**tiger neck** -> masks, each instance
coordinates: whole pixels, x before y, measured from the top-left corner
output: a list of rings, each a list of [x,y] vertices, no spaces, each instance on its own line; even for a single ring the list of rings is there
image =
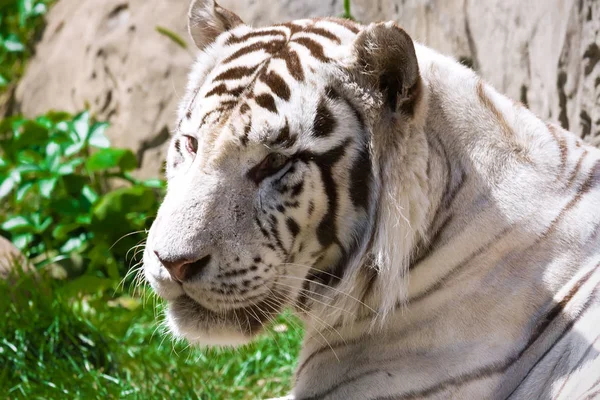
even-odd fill
[[[500,208],[504,195],[510,191],[534,191],[506,183],[529,167],[522,144],[527,140],[518,136],[507,138],[503,122],[481,120],[481,115],[492,115],[511,100],[490,91],[472,71],[442,57],[420,54],[429,50],[417,47],[425,90],[423,113],[426,117],[418,124],[400,126],[395,143],[373,143],[374,159],[380,163],[377,177],[379,194],[372,244],[363,257],[361,267],[348,270],[343,280],[332,295],[336,310],[345,310],[333,318],[331,308],[322,307],[315,310],[320,317],[337,321],[335,326],[353,325],[355,320],[371,322],[364,327],[368,330],[386,320],[389,315],[409,310],[447,281],[452,265],[459,265],[461,274],[474,267],[480,272],[494,269],[494,259],[484,265],[460,265],[464,254],[476,255],[510,233],[526,236],[530,233],[520,228],[527,224],[535,226],[537,222],[521,218],[525,210]],[[512,214],[521,224],[507,222]],[[500,242],[496,254],[507,250]],[[468,129],[481,124],[481,130]],[[457,78],[448,80],[448,74]],[[382,132],[373,132],[374,138]],[[532,288],[533,294],[540,288]]]

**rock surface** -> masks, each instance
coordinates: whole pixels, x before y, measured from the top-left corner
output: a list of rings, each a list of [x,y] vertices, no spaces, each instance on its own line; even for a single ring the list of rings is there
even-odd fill
[[[130,147],[143,157],[141,176],[156,176],[159,172],[164,148],[174,121],[176,105],[182,93],[187,72],[193,57],[192,45],[186,50],[155,30],[157,26],[169,29],[189,42],[186,27],[187,0],[62,0],[49,12],[48,25],[35,57],[16,92],[16,106],[27,115],[34,115],[52,108],[78,111],[87,106],[99,117],[113,123],[108,133],[115,145]],[[484,2],[467,0],[352,0],[352,12],[359,21],[395,20],[416,40],[469,64],[499,90],[526,104],[542,118],[559,123],[594,144],[600,145],[600,0],[491,0]],[[304,17],[338,15],[343,9],[341,0],[324,1],[320,0],[221,0],[220,4],[234,11],[248,23],[258,26]]]
[[[10,279],[12,274],[15,273],[16,268],[20,268],[24,271],[30,272],[36,270],[31,264],[15,246],[7,239],[1,236],[0,237],[0,280]]]

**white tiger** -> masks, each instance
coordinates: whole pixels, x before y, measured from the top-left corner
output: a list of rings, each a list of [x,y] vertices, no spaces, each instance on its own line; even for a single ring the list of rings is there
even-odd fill
[[[173,334],[199,344],[220,345],[247,342],[282,308],[292,305],[307,324],[293,392],[295,399],[406,399],[410,398],[503,399],[585,399],[600,397],[600,271],[600,152],[558,127],[544,122],[482,81],[472,70],[414,41],[393,22],[365,26],[341,19],[306,19],[255,30],[211,0],[195,0],[190,9],[190,33],[201,52],[193,68],[167,159],[168,192],[150,232],[144,258],[144,274],[156,292],[168,302],[167,321]]]

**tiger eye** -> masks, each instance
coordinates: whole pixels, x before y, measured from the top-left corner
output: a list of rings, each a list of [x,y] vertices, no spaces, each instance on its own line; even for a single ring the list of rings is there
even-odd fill
[[[196,154],[198,146],[198,142],[196,138],[192,136],[186,135],[185,138],[185,142],[186,150],[192,154]]]
[[[267,177],[273,175],[287,165],[290,160],[288,157],[280,153],[271,153],[264,158],[261,162],[251,169],[248,173],[248,177],[258,184]]]

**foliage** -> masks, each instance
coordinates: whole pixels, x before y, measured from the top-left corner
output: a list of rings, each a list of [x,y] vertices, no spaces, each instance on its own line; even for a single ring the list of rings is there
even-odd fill
[[[158,26],[155,27],[156,31],[161,34],[165,36],[171,40],[180,47],[184,49],[187,49],[187,44],[183,38],[174,32],[164,27]]]
[[[43,17],[46,13],[49,5],[55,0],[0,0],[0,93],[17,80],[22,75],[25,62],[33,52],[33,45],[44,24]]]
[[[351,20],[355,20],[355,19],[351,12],[351,0],[344,0],[344,11],[342,15],[342,18],[350,19]]]
[[[5,321],[0,327],[0,392],[12,399],[162,399],[262,399],[286,394],[291,386],[291,379],[302,336],[297,320],[286,314],[278,319],[276,329],[269,328],[269,335],[239,349],[188,349],[184,343],[173,343],[161,333],[157,333],[154,304],[143,305],[141,300],[122,294],[116,299],[99,291],[93,291],[78,298],[71,297],[69,285],[74,281],[56,282],[24,276],[12,284],[0,281],[0,292],[7,301],[0,301],[0,313]]]
[[[65,113],[51,112],[33,120],[15,116],[0,121],[0,233],[7,237],[38,266],[59,262],[67,271],[77,275],[83,272],[82,265],[86,266],[88,272],[100,277],[116,280],[125,272],[127,251],[136,245],[138,236],[129,234],[136,231],[142,233],[148,228],[158,208],[163,182],[158,180],[137,180],[129,174],[138,164],[131,150],[112,148],[104,133],[107,123],[91,122],[89,112],[83,112],[73,117]]]

